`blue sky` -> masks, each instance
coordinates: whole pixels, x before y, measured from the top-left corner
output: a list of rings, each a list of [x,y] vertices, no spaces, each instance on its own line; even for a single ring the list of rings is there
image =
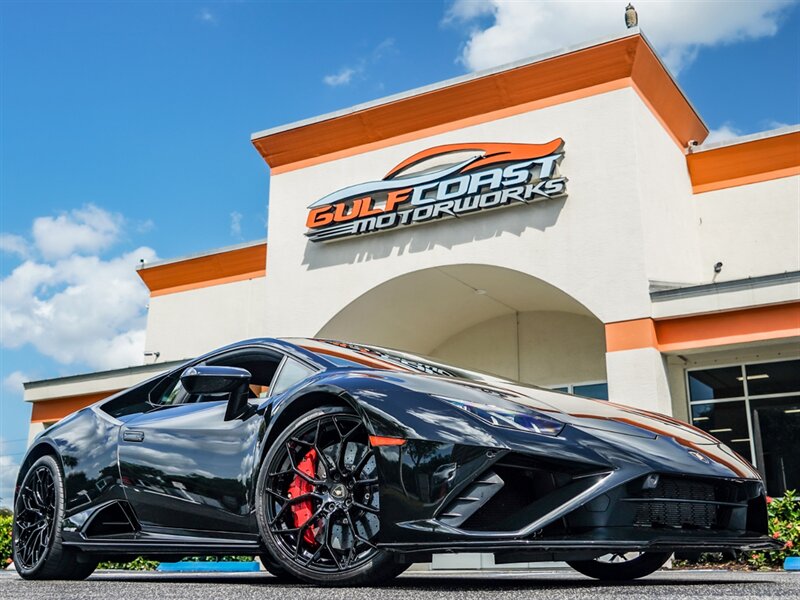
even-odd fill
[[[8,495],[9,475],[24,449],[30,408],[22,400],[20,382],[124,365],[140,354],[147,297],[132,271],[139,258],[172,257],[264,237],[268,202],[268,169],[249,142],[250,133],[533,54],[623,31],[624,3],[508,3],[470,2],[7,2],[0,4],[0,275],[3,279],[0,408],[0,497]],[[800,121],[800,12],[794,2],[724,3],[639,2],[641,24],[716,137],[750,133]]]

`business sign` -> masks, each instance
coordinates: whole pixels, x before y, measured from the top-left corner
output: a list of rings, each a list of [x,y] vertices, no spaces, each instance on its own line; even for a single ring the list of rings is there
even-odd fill
[[[492,143],[466,143],[437,146],[415,154],[392,169],[382,180],[354,185],[329,194],[309,206],[306,235],[314,242],[330,241],[366,234],[376,233],[453,217],[461,217],[499,208],[522,204],[529,204],[566,195],[566,178],[559,175],[558,166],[563,156],[564,141],[559,138],[544,144]]]

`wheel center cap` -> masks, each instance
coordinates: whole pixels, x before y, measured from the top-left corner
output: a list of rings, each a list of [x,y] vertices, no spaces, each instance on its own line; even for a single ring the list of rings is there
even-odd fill
[[[347,497],[348,493],[346,486],[340,483],[335,485],[331,489],[330,493],[333,498],[337,500],[342,500]]]

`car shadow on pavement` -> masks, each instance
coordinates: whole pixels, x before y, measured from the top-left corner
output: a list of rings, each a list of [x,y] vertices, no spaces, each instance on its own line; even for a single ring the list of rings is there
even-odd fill
[[[544,576],[536,574],[498,573],[459,575],[445,575],[433,573],[402,575],[379,589],[402,589],[408,591],[460,591],[467,592],[489,590],[501,590],[579,588],[605,588],[671,586],[685,587],[719,585],[763,585],[768,582],[756,578],[732,580],[724,577],[707,576],[700,578],[671,577],[668,572],[638,580],[625,582],[602,582],[578,575],[558,574],[554,576]],[[123,573],[95,573],[90,580],[112,580],[118,582],[130,582],[250,585],[291,589],[319,587],[309,584],[282,581],[266,573],[229,575],[152,573],[121,574]]]

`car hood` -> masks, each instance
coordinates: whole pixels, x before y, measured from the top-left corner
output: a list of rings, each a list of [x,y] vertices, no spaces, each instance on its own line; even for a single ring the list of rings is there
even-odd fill
[[[702,430],[668,416],[603,400],[597,400],[549,390],[526,384],[499,379],[489,379],[482,381],[418,374],[402,374],[401,378],[404,386],[410,389],[442,398],[497,405],[511,403],[524,406],[545,414],[565,423],[579,427],[613,431],[617,433],[653,438],[657,436],[679,437],[694,445],[718,445],[719,441]]]
[[[498,380],[486,383],[464,380],[450,380],[453,391],[458,390],[464,400],[490,404],[498,400],[525,406],[588,432],[595,431],[654,439],[658,437],[669,438],[687,450],[697,452],[718,463],[725,465],[738,476],[753,479],[760,479],[758,472],[742,457],[709,434],[693,426],[668,416],[603,400],[597,400],[544,389],[519,383]]]

